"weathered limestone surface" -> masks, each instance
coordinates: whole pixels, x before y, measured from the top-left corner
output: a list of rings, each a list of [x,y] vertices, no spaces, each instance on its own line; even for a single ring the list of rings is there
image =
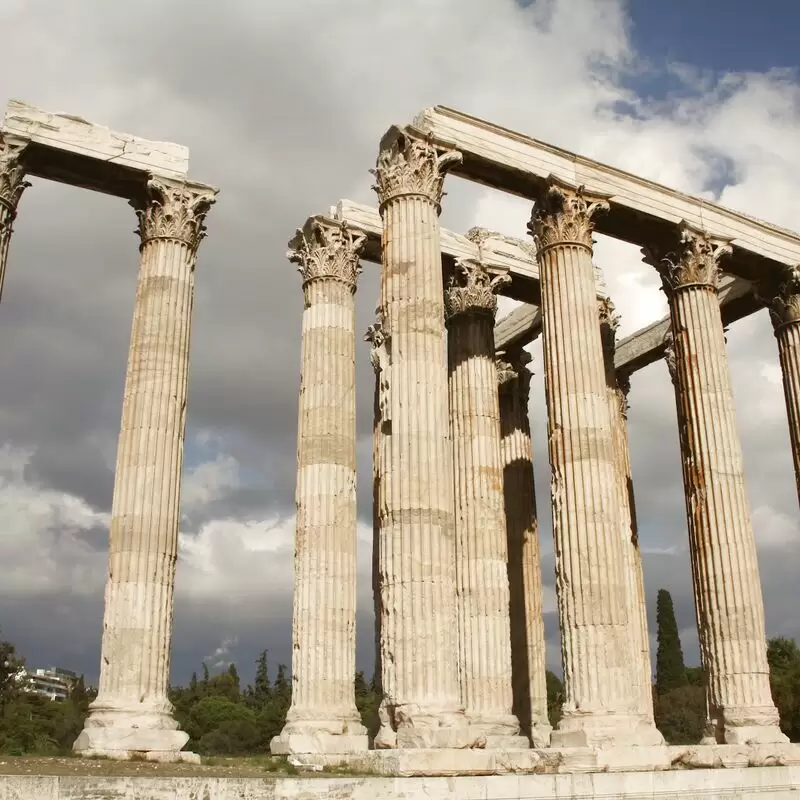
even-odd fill
[[[31,185],[25,179],[25,171],[21,160],[27,144],[26,140],[0,133],[0,298],[3,288],[5,271],[13,225],[16,216],[18,203],[25,188]]]
[[[549,723],[546,684],[546,645],[543,614],[543,594],[538,527],[534,486],[533,461],[528,405],[531,374],[527,367],[531,357],[525,350],[498,353],[496,362],[499,393],[501,448],[508,556],[507,568],[510,598],[510,621],[513,710],[534,747],[548,747],[552,729]]]
[[[445,267],[451,267],[455,261],[467,259],[480,260],[492,274],[507,274],[513,279],[503,290],[502,294],[531,303],[538,295],[539,272],[533,247],[530,242],[508,236],[482,228],[472,228],[464,235],[441,228],[440,233],[440,250]],[[380,213],[372,207],[344,199],[330,209],[330,218],[346,222],[351,227],[364,233],[366,238],[362,260],[381,262],[381,241],[383,228]]]
[[[641,744],[664,744],[663,735],[655,728],[652,691],[652,679],[643,568],[637,532],[627,426],[627,397],[630,387],[629,378],[618,374],[614,365],[614,352],[619,318],[610,300],[598,302],[601,334],[604,352],[607,392],[611,419],[616,467],[617,494],[623,550],[629,626],[629,643],[633,682],[631,687],[633,712],[641,718],[638,733]]]
[[[763,287],[763,294],[769,308],[774,330],[778,345],[794,466],[798,494],[800,498],[800,267],[794,267],[785,271],[775,285]]]
[[[152,141],[128,134],[114,131],[71,114],[49,112],[17,100],[11,100],[7,105],[0,133],[18,136],[30,141],[30,151],[26,160],[26,167],[29,174],[138,200],[140,191],[150,176],[159,176],[175,180],[188,180],[189,148],[173,143]]]
[[[586,194],[607,196],[610,208],[596,223],[597,232],[645,246],[656,236],[671,232],[684,220],[693,226],[701,226],[716,237],[731,241],[736,248],[725,269],[750,281],[765,277],[781,264],[792,266],[800,263],[800,234],[726,208],[702,198],[685,194],[621,170],[449,108],[437,106],[419,113],[408,131],[432,138],[436,146],[458,149],[464,157],[453,169],[454,174],[535,200],[551,178],[585,188]]]
[[[721,257],[730,252],[730,244],[712,240],[707,234],[683,224],[676,240],[646,250],[646,259],[658,269],[669,301],[672,320],[671,370],[676,389],[692,565],[702,664],[708,679],[709,724],[706,740],[732,744],[783,742],[788,740],[778,727],[778,715],[770,693],[763,605],[756,551],[744,479],[743,459],[737,430],[724,335],[717,294]]]
[[[259,800],[311,800],[333,798],[340,800],[417,800],[469,800],[473,798],[505,800],[583,800],[588,797],[603,800],[669,800],[680,796],[700,800],[793,800],[800,780],[800,766],[771,766],[753,767],[735,766],[727,769],[687,769],[651,772],[596,772],[585,774],[522,774],[425,777],[309,776],[252,778],[188,777],[104,777],[96,776],[0,775],[0,797],[18,800],[83,800],[89,796],[111,800]],[[395,751],[399,760],[403,751]]]
[[[186,410],[190,331],[196,252],[205,232],[204,220],[217,191],[200,184],[153,179],[148,183],[149,203],[136,207],[141,241],[141,259],[126,379],[113,495],[99,693],[74,749],[82,754],[126,758],[145,751],[152,758],[192,757],[179,752],[189,736],[178,730],[167,695],[169,672],[175,566],[177,559],[179,506]]]
[[[606,207],[605,200],[553,180],[536,202],[530,226],[535,237],[541,272],[545,381],[548,416],[556,576],[565,684],[564,714],[552,736],[553,747],[570,746],[636,744],[639,719],[631,712],[632,669],[629,648],[630,630],[617,487],[617,472],[598,315],[592,253],[593,216]]]
[[[375,622],[375,661],[374,672],[382,699],[380,715],[385,715],[385,701],[380,683],[382,673],[381,638],[382,601],[380,563],[381,532],[380,509],[381,477],[386,467],[382,460],[386,451],[382,445],[382,428],[383,412],[388,399],[387,364],[387,349],[380,309],[376,309],[376,322],[367,328],[364,339],[371,344],[370,359],[375,375],[375,386],[373,404],[373,527],[372,554],[372,585]]]
[[[356,540],[356,492],[355,307],[354,300],[363,235],[355,235],[342,223],[331,224],[311,218],[290,243],[289,259],[297,264],[303,278],[304,306],[301,347],[301,377],[297,455],[298,469],[296,494],[297,514],[294,569],[292,700],[283,731],[270,744],[273,753],[352,752],[368,749],[368,738],[355,705],[353,678],[355,670]]]
[[[492,277],[479,261],[459,261],[444,296],[448,331],[450,422],[453,448],[457,587],[461,699],[471,725],[482,737],[485,748],[528,747],[528,740],[519,734],[519,722],[512,712],[512,685],[506,531],[503,500],[503,478],[500,449],[500,427],[493,331],[497,303],[495,293],[510,278]]]
[[[376,747],[465,747],[475,743],[460,701],[459,691],[452,469],[452,453],[449,435],[448,377],[438,216],[445,172],[458,157],[391,129],[382,141],[375,171],[383,225],[383,266],[381,280],[381,308],[386,350],[386,403],[382,413],[380,504],[381,664],[384,701]]]

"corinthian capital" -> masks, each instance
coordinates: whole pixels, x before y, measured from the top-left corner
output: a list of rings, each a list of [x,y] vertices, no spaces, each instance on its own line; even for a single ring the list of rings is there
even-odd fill
[[[534,239],[538,253],[553,245],[566,243],[577,244],[592,249],[593,218],[596,213],[609,210],[609,204],[606,196],[586,192],[583,186],[574,187],[551,176],[536,200],[528,228]]]
[[[326,278],[345,283],[354,291],[358,275],[361,271],[359,256],[366,238],[365,234],[351,230],[345,222],[335,222],[313,217],[308,219],[303,228],[298,230],[288,246],[287,258],[296,265],[303,278],[303,284],[316,279]]]
[[[776,331],[785,325],[800,322],[800,265],[792,267],[787,267],[780,276],[763,282],[757,289],[758,298],[768,307],[773,326]]]
[[[28,143],[26,140],[0,134],[0,201],[13,215],[23,190],[31,184],[24,179],[25,173],[22,163],[22,156]]]
[[[509,284],[511,280],[506,274],[493,277],[481,262],[470,259],[457,259],[455,266],[455,270],[445,291],[445,310],[447,319],[464,314],[474,314],[494,317],[497,309],[496,294],[502,286]]]
[[[606,359],[611,359],[612,365],[616,343],[616,334],[620,323],[621,317],[616,311],[614,303],[608,298],[602,298],[597,301],[602,344]]]
[[[439,208],[443,195],[443,183],[447,170],[453,165],[461,162],[463,156],[459,152],[434,146],[430,141],[417,138],[402,129],[393,126],[382,139],[375,169],[369,171],[376,177],[376,185],[372,187],[378,195],[381,208],[390,200],[401,195],[420,195],[429,199]]]
[[[387,362],[389,351],[389,336],[388,331],[383,322],[383,315],[380,309],[376,312],[376,322],[372,325],[368,326],[363,339],[371,344],[370,357],[370,361],[376,374],[384,370]]]
[[[527,406],[532,375],[527,366],[532,360],[532,356],[523,349],[508,351],[497,351],[495,358],[499,390],[503,392],[517,391],[523,403]]]
[[[731,253],[732,249],[728,242],[713,239],[705,232],[692,227],[683,221],[679,228],[676,242],[649,246],[642,249],[645,262],[655,267],[661,276],[663,289],[668,296],[674,291],[691,286],[705,286],[716,290],[721,272],[719,262],[722,257]]]
[[[206,234],[205,217],[216,198],[217,190],[206,185],[177,181],[161,177],[153,177],[146,183],[146,195],[144,199],[132,200],[130,204],[136,212],[139,222],[137,231],[143,244],[156,239],[170,239],[180,241],[195,251]]]

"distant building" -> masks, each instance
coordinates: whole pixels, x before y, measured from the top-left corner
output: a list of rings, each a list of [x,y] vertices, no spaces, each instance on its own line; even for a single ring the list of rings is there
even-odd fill
[[[54,701],[62,701],[68,698],[71,690],[78,678],[75,672],[57,667],[44,668],[31,671],[24,670],[17,676],[21,689],[26,692],[46,697]]]

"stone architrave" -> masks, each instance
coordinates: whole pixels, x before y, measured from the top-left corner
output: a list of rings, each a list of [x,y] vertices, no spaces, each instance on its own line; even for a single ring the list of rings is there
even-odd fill
[[[630,387],[629,377],[617,375],[614,365],[616,334],[620,320],[611,301],[603,298],[598,304],[600,327],[604,353],[607,392],[613,431],[614,448],[617,471],[617,489],[624,562],[629,620],[629,647],[633,668],[631,694],[633,713],[640,717],[639,738],[641,744],[664,745],[663,735],[655,728],[652,689],[652,676],[642,558],[638,541],[627,427],[628,395]]]
[[[592,217],[609,206],[605,199],[551,178],[535,204],[530,226],[535,239],[540,267],[543,322],[543,346],[548,417],[556,581],[561,632],[565,690],[563,715],[550,739],[554,747],[640,744],[637,729],[641,719],[632,713],[631,696],[633,677],[629,643],[630,631],[613,432],[607,393],[592,260]]]
[[[0,298],[3,288],[5,271],[13,225],[16,216],[18,204],[23,191],[31,184],[24,180],[25,174],[22,159],[28,141],[6,134],[0,134]]]
[[[534,486],[533,458],[528,406],[531,372],[526,368],[532,357],[525,351],[521,349],[497,354],[496,363],[498,381],[504,498],[507,536],[510,621],[513,710],[520,721],[523,730],[536,748],[549,746],[552,728],[549,722],[546,680],[546,645],[543,614],[543,595],[538,526]]]
[[[464,747],[476,743],[460,701],[459,685],[452,471],[452,451],[449,435],[448,378],[439,221],[443,182],[447,168],[461,157],[457,152],[442,150],[395,127],[383,138],[374,173],[383,227],[380,312],[391,345],[386,362],[387,397],[381,423],[382,473],[380,481],[381,667],[384,698],[380,731],[375,742],[377,747],[423,748]]]
[[[453,450],[457,596],[461,690],[461,699],[471,726],[481,737],[484,748],[524,748],[529,746],[513,710],[509,609],[508,556],[504,507],[497,375],[494,360],[494,321],[497,305],[495,293],[511,280],[506,275],[493,277],[479,261],[459,260],[445,293],[445,310],[448,332],[450,423]]]
[[[270,742],[273,754],[348,753],[368,750],[368,737],[355,704],[356,526],[356,477],[355,312],[354,295],[360,267],[359,255],[365,236],[351,232],[344,223],[330,223],[311,218],[290,243],[289,260],[298,265],[303,279],[304,302],[297,456],[298,469],[296,494],[297,514],[294,569],[292,700],[283,731]]]
[[[768,307],[778,347],[787,413],[798,496],[800,499],[800,265],[786,270],[771,286],[766,286],[759,292]]]
[[[193,754],[179,752],[190,737],[178,729],[168,697],[174,582],[177,557],[180,493],[186,412],[191,317],[197,248],[205,234],[204,219],[218,191],[204,185],[155,177],[147,182],[145,199],[132,202],[138,216],[141,258],[125,386],[112,507],[99,691],[74,749],[84,756],[100,755],[121,759],[143,754],[149,760],[197,760]]]
[[[732,744],[786,742],[770,692],[763,604],[755,544],[745,484],[743,458],[737,430],[724,333],[717,294],[721,257],[731,252],[731,247],[683,223],[674,241],[645,249],[646,260],[658,269],[669,303],[671,318],[671,367],[676,388],[690,548],[702,663],[708,683],[708,728],[705,741]]]

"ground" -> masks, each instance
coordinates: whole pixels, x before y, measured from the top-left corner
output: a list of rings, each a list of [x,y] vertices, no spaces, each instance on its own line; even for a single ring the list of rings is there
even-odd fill
[[[315,775],[330,775],[335,770],[327,770],[323,773],[301,771],[288,764],[285,758],[268,756],[269,755],[236,758],[214,757],[204,758],[202,765],[184,764],[167,764],[139,761],[115,761],[107,759],[86,759],[74,757],[0,756],[0,775],[116,776],[163,777],[220,777],[255,778],[268,776],[303,774],[306,778]]]

